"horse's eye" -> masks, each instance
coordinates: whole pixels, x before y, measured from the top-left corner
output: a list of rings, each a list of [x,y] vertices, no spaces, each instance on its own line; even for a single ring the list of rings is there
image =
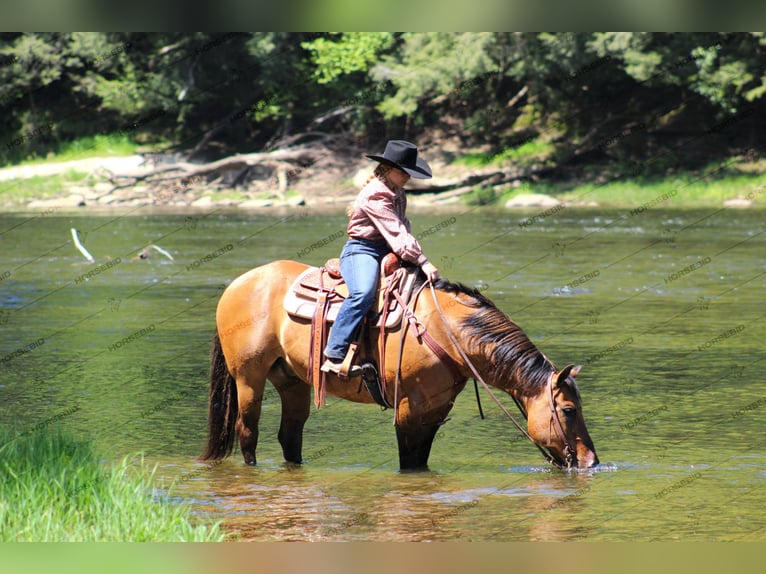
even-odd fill
[[[562,411],[565,417],[569,418],[574,416],[576,412],[576,408],[569,406],[562,408]]]

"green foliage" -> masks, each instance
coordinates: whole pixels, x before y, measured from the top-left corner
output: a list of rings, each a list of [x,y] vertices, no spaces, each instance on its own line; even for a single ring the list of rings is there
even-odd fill
[[[466,154],[453,162],[458,165],[465,165],[471,167],[484,167],[490,165],[494,166],[527,164],[533,161],[538,161],[543,159],[554,151],[555,147],[552,144],[537,140],[526,142],[519,146],[515,147],[509,147],[498,153],[493,154],[483,153],[474,153]]]
[[[666,134],[700,133],[750,109],[753,115],[699,139],[702,158],[711,153],[723,155],[764,143],[762,100],[766,94],[766,36],[762,33],[656,33],[640,32],[568,33],[447,33],[310,33],[262,32],[248,34],[83,32],[79,33],[0,33],[0,163],[13,163],[57,152],[66,142],[128,130],[133,141],[166,141],[188,150],[203,142],[199,149],[210,155],[261,150],[302,131],[344,132],[360,141],[378,141],[390,136],[417,139],[421,132],[459,136],[463,145],[490,145],[494,156],[513,146],[521,130],[542,135],[540,139],[565,152],[551,157],[567,157],[573,148],[586,153],[590,146],[608,160],[657,155],[678,136],[656,138],[654,147],[635,145],[635,138],[614,137],[631,125],[644,124],[646,135],[660,129]],[[611,138],[612,144],[599,150],[599,143]]]
[[[411,114],[428,101],[444,96],[448,98],[459,98],[461,84],[478,76],[497,69],[488,52],[496,38],[492,33],[436,33],[407,33],[402,35],[400,49],[397,53],[383,58],[380,64],[373,68],[372,75],[378,81],[390,81],[396,88],[396,94],[381,101],[379,109],[388,119]]]
[[[102,465],[90,442],[64,434],[43,429],[29,434],[15,437],[5,430],[0,438],[0,541],[26,541],[49,542],[72,541],[221,541],[224,537],[217,525],[192,524],[189,508],[171,501],[168,496],[156,490],[154,472],[139,458],[133,461],[126,457],[114,467]]]
[[[312,53],[311,59],[315,67],[314,74],[319,84],[326,84],[336,80],[339,76],[356,72],[366,72],[372,64],[379,58],[379,54],[391,46],[394,36],[390,33],[366,33],[353,32],[341,34],[338,40],[327,38],[318,38],[309,42],[305,42],[301,45]]]
[[[464,195],[462,197],[464,204],[471,206],[481,206],[495,204],[498,198],[495,189],[491,187],[476,186],[471,192]]]

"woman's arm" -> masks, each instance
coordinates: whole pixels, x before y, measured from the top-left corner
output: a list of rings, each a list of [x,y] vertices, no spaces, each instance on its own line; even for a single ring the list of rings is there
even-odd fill
[[[421,266],[427,263],[427,259],[415,237],[410,233],[407,219],[396,210],[394,204],[397,194],[381,183],[372,187],[357,203],[356,208],[362,211],[372,223],[380,234],[387,242],[395,254],[405,261]]]

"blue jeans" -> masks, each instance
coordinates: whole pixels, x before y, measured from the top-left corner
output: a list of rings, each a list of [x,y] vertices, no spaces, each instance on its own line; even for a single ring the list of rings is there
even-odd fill
[[[392,250],[386,242],[377,242],[354,239],[349,239],[343,249],[340,258],[340,269],[349,291],[349,295],[342,304],[332,328],[324,353],[326,357],[335,360],[343,360],[359,325],[372,306],[379,278],[380,263],[384,256]]]

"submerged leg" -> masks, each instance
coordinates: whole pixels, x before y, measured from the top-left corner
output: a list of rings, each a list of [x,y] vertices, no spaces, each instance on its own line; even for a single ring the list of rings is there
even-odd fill
[[[420,428],[402,427],[397,425],[396,430],[399,452],[400,470],[404,471],[413,470],[428,470],[428,460],[434,438],[439,427],[435,425],[424,426]]]
[[[282,404],[281,422],[278,434],[278,439],[282,447],[285,461],[301,464],[302,460],[302,442],[304,425],[310,414],[311,400],[311,387],[296,377],[291,377],[279,384],[275,385],[280,396]]]
[[[454,403],[454,393],[450,400],[438,407],[425,412],[420,411],[419,404],[424,404],[413,397],[404,397],[399,403],[398,413],[396,423],[396,431],[398,443],[400,464],[400,470],[428,470],[428,461],[435,435],[445,420]]]
[[[254,366],[236,375],[238,398],[238,415],[235,428],[238,436],[241,450],[245,463],[254,466],[256,462],[256,450],[259,432],[258,427],[261,411],[265,381],[265,375],[260,368]]]

